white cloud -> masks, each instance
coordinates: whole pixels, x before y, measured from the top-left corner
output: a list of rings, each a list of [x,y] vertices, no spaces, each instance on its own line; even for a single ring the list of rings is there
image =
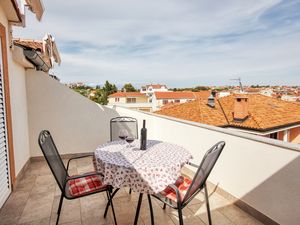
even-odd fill
[[[230,84],[229,80],[234,75],[240,76],[247,82],[279,83],[278,79],[271,80],[287,72],[287,79],[282,80],[282,84],[296,82],[296,73],[300,71],[300,63],[296,60],[300,58],[299,33],[299,22],[300,14],[290,12],[298,2],[292,1],[287,1],[283,3],[277,0],[251,1],[244,0],[212,1],[202,1],[162,0],[158,1],[120,0],[103,1],[91,0],[63,1],[57,0],[45,1],[46,10],[42,23],[36,22],[33,15],[28,15],[26,29],[15,29],[15,36],[39,39],[48,31],[55,36],[62,54],[62,65],[54,71],[64,81],[81,81],[99,83],[103,83],[106,79],[117,83],[128,82],[139,84],[145,82],[165,82],[171,86],[190,86],[202,84]],[[279,18],[281,23],[276,26],[271,20]],[[271,15],[273,9],[277,10],[275,15]]]

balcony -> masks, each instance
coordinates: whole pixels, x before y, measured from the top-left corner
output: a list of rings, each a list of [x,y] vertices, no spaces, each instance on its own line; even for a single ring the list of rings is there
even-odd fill
[[[116,106],[112,108],[98,105],[70,90],[63,85],[45,75],[34,72],[26,77],[30,155],[30,159],[19,173],[17,178],[18,182],[17,186],[1,210],[0,215],[0,224],[53,224],[58,203],[59,190],[41,154],[37,141],[38,134],[43,129],[49,129],[52,133],[61,154],[66,158],[71,154],[93,151],[97,145],[104,143],[109,140],[109,119],[118,116],[129,116],[137,118],[140,126],[146,118],[149,139],[156,139],[181,145],[187,149],[193,154],[195,163],[199,163],[207,149],[216,142],[222,140],[226,141],[226,146],[209,179],[209,190],[212,214],[213,224],[278,224],[295,225],[299,223],[300,216],[297,212],[300,207],[300,197],[299,193],[300,181],[299,177],[300,165],[300,147],[296,145],[210,126],[166,117]],[[60,224],[112,224],[111,217],[105,220],[102,216],[106,200],[104,195],[99,194],[78,200],[66,201],[63,207]],[[135,209],[137,202],[137,194],[129,195],[127,190],[122,190],[115,198],[116,213],[119,224],[133,224]],[[185,224],[207,224],[205,206],[203,202],[203,197],[200,193],[198,197],[189,207],[184,210]],[[170,209],[163,211],[160,203],[155,201],[154,206],[156,224],[178,224],[177,213]],[[71,168],[72,173],[80,173],[90,169],[90,161],[80,160],[73,164]],[[140,224],[150,224],[148,207],[145,200],[141,216]],[[193,174],[193,170],[185,167],[184,173]]]
[[[55,224],[56,220],[56,213],[60,196],[60,191],[48,167],[44,161],[36,161],[31,163],[15,191],[12,194],[1,211],[0,216],[0,224],[40,224]],[[94,195],[79,199],[70,201],[65,201],[63,207],[60,222],[60,224],[85,225],[113,224],[113,219],[111,214],[105,220],[103,217],[104,209],[107,201],[105,193]],[[214,224],[249,224],[254,225],[262,224],[252,217],[215,192],[211,189],[210,199],[212,208],[212,215]],[[119,225],[129,224],[133,224],[138,197],[137,193],[128,194],[128,190],[121,190],[114,199],[115,209]],[[200,195],[184,211],[185,224],[199,224],[203,225],[207,224],[207,216],[203,196]],[[178,224],[177,211],[167,208],[164,212],[162,209],[162,204],[157,201],[153,201],[154,212],[155,216],[155,224],[160,225],[166,225],[164,224],[174,225]],[[83,160],[81,159],[71,165],[71,174],[76,174],[89,171],[92,169],[90,160]],[[150,224],[149,211],[147,201],[143,201],[141,215],[139,224]]]

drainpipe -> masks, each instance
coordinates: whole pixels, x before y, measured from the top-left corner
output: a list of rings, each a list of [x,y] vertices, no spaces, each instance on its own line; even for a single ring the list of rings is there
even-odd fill
[[[45,62],[39,54],[37,54],[37,52],[33,50],[30,50],[24,49],[24,54],[29,61],[31,62],[35,65],[37,70],[42,70],[40,71],[48,72],[50,68]]]

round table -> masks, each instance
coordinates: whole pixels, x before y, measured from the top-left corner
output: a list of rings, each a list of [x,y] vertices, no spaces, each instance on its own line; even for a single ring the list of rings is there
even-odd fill
[[[140,143],[139,139],[130,144],[133,147],[128,147],[128,143],[124,141],[115,141],[103,144],[96,148],[95,155],[97,171],[104,175],[103,180],[104,184],[108,184],[116,188],[129,187],[133,191],[141,193],[154,194],[163,191],[169,184],[173,184],[180,175],[180,171],[183,165],[189,161],[192,157],[190,153],[184,148],[174,144],[153,140],[147,140],[147,150],[139,150]]]

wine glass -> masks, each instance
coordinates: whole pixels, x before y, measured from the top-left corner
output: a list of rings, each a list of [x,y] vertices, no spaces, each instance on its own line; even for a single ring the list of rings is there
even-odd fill
[[[134,137],[132,135],[128,135],[125,140],[127,140],[125,141],[129,144],[128,145],[127,147],[132,148],[130,147],[134,147],[130,144],[134,141]]]
[[[119,138],[122,140],[126,140],[126,139],[128,136],[128,131],[125,129],[121,129],[123,130],[120,130],[119,134]]]

